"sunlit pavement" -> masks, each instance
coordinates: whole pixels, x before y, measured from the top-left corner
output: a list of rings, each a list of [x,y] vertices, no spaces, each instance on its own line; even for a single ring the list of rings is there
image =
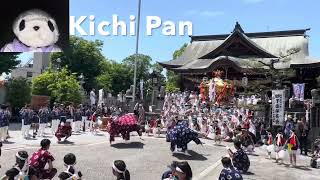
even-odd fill
[[[166,166],[170,164],[173,160],[187,160],[190,164],[192,168],[194,176],[193,180],[206,180],[217,179],[222,168],[220,161],[221,157],[226,155],[226,150],[225,145],[232,147],[231,143],[224,143],[220,146],[214,145],[212,141],[202,139],[204,146],[198,145],[194,143],[189,144],[189,152],[193,157],[188,157],[181,155],[175,155],[174,157],[169,149],[169,143],[165,142],[164,134],[160,138],[144,135],[141,140],[136,133],[132,133],[131,140],[127,142],[118,137],[112,145],[109,144],[109,135],[105,132],[99,132],[96,136],[87,131],[85,134],[81,133],[76,135],[72,135],[69,139],[69,143],[58,144],[56,138],[49,134],[47,136],[52,142],[50,151],[55,157],[54,165],[60,173],[63,169],[63,156],[72,151],[77,157],[77,167],[84,175],[83,179],[94,180],[103,180],[114,179],[111,168],[112,160],[121,159],[126,162],[131,174],[132,180],[156,180],[161,178],[162,173],[166,170]],[[244,175],[244,179],[286,179],[290,180],[299,179],[316,179],[320,177],[320,170],[312,169],[305,166],[309,164],[310,158],[304,157],[297,162],[298,168],[289,168],[287,162],[283,165],[277,165],[274,161],[266,159],[264,150],[256,148],[255,155],[250,156],[251,163],[249,175]],[[10,135],[9,144],[4,144],[2,155],[0,159],[1,164],[0,175],[3,175],[5,171],[13,165],[15,160],[14,155],[19,150],[25,149],[30,154],[39,148],[41,137],[34,140],[26,140],[22,139],[18,128],[10,128],[17,131],[10,131]],[[47,127],[46,132],[51,132]]]

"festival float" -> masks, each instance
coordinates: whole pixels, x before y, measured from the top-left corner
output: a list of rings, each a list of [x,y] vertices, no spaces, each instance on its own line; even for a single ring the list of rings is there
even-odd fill
[[[207,102],[212,104],[213,105],[219,105],[217,106],[224,105],[229,105],[235,93],[235,87],[232,81],[228,80],[223,80],[221,77],[223,73],[223,71],[218,70],[213,72],[213,78],[209,81],[205,76],[203,79],[199,87],[200,90],[201,102]]]

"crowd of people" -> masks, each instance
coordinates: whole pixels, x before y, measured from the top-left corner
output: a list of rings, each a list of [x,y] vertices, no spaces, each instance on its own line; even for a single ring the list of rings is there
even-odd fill
[[[193,141],[197,144],[203,144],[199,138],[212,139],[216,145],[223,141],[234,143],[234,152],[227,146],[227,157],[222,158],[223,169],[220,175],[220,179],[242,179],[242,174],[248,172],[250,165],[249,155],[255,151],[255,147],[259,145],[266,149],[268,158],[275,154],[276,162],[283,163],[285,153],[289,154],[291,166],[296,166],[297,150],[307,155],[308,151],[307,144],[309,125],[305,118],[295,123],[291,115],[287,115],[284,127],[267,128],[263,121],[257,118],[253,111],[232,105],[225,106],[217,105],[204,101],[193,91],[180,93],[173,93],[165,95],[163,110],[159,117],[146,121],[143,105],[138,103],[134,108],[134,113],[126,114],[118,107],[107,107],[102,104],[98,106],[90,105],[66,105],[54,103],[52,110],[44,106],[35,111],[29,104],[20,110],[20,115],[22,122],[21,134],[23,138],[28,139],[36,136],[44,137],[47,124],[51,122],[51,133],[55,135],[59,143],[63,137],[65,142],[73,133],[87,132],[85,131],[96,133],[102,118],[108,117],[107,126],[111,143],[118,134],[122,135],[123,139],[128,140],[132,131],[137,131],[140,136],[143,129],[147,133],[152,132],[159,135],[164,128],[166,132],[166,139],[170,144],[170,150],[174,153],[182,153],[191,156],[188,152],[188,143]],[[41,142],[41,149],[33,154],[27,164],[28,155],[25,151],[21,151],[16,154],[17,165],[5,174],[9,177],[16,177],[18,172],[27,173],[31,177],[44,177],[50,180],[58,171],[52,167],[53,158],[49,152],[50,141],[44,138]],[[188,162],[174,162],[167,171],[163,174],[162,179],[192,179],[192,173]],[[11,115],[6,106],[1,106],[0,113],[0,142],[7,142],[9,120]],[[64,159],[67,170],[58,175],[60,179],[67,179],[76,174],[78,178],[82,176],[81,172],[77,172],[74,167],[76,159],[74,154],[67,154]],[[119,160],[113,163],[113,174],[119,179],[130,179],[130,174],[123,161]],[[311,163],[311,167],[320,167],[320,147],[316,146]],[[45,162],[39,162],[34,157],[44,156]],[[49,169],[44,170],[44,166],[48,163]],[[38,123],[37,128],[31,126]],[[29,170],[24,166],[28,165]]]
[[[261,146],[267,150],[269,159],[275,153],[276,162],[282,164],[284,159],[285,154],[288,154],[290,161],[290,166],[295,167],[297,159],[297,152],[300,151],[301,155],[308,155],[308,141],[309,125],[304,116],[295,122],[291,114],[287,116],[283,127],[279,126],[268,127],[263,121],[255,117],[254,112],[249,110],[232,105],[226,106],[215,105],[206,101],[202,101],[201,97],[193,91],[189,92],[166,94],[161,123],[164,122],[166,127],[170,129],[177,126],[175,122],[183,121],[187,124],[188,128],[194,132],[198,133],[199,137],[211,139],[218,145],[221,141],[233,142],[237,151],[234,153],[228,148],[232,168],[228,159],[224,158],[222,162],[229,172],[233,171],[234,166],[240,173],[246,173],[250,165],[250,161],[247,155],[249,155],[254,152],[256,146]],[[320,147],[315,145],[315,150],[311,163],[312,167],[320,167]],[[238,177],[237,171],[232,174]],[[226,169],[223,174],[228,174]]]
[[[85,132],[87,131],[97,133],[98,126],[101,124],[101,118],[109,116],[118,116],[122,114],[121,108],[115,107],[107,107],[102,104],[101,106],[79,105],[78,106],[59,104],[55,103],[51,111],[47,106],[43,106],[38,110],[33,109],[30,105],[27,105],[20,110],[20,116],[22,120],[22,126],[21,130],[22,136],[26,139],[37,136],[40,137],[44,137],[45,133],[45,129],[48,123],[51,123],[51,133],[55,135],[59,143],[63,137],[65,141],[71,136],[73,130],[76,133]],[[31,126],[33,129],[31,135],[30,132]],[[39,127],[32,127],[36,125]]]

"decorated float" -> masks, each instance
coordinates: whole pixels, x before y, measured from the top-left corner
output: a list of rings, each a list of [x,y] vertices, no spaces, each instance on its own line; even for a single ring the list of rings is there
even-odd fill
[[[235,92],[235,87],[232,81],[228,80],[223,80],[221,77],[223,73],[223,71],[218,70],[213,72],[213,78],[209,81],[208,78],[204,77],[199,87],[200,91],[201,101],[204,102],[212,103],[212,104],[220,106],[221,105],[225,105],[230,104],[232,99],[233,99]]]

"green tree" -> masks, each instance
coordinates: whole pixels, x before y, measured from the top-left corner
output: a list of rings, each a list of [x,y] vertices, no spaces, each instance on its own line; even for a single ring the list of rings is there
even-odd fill
[[[141,78],[142,79],[145,81],[149,79],[149,71],[152,67],[151,61],[152,63],[152,59],[150,56],[142,54],[138,54],[137,57],[137,80],[138,82]],[[134,67],[135,63],[136,55],[131,55],[123,60],[123,64],[130,68],[129,74],[130,72],[131,74],[133,79]]]
[[[53,101],[59,101],[57,102],[67,103],[71,102],[76,104],[80,103],[82,99],[81,92],[81,88],[78,81],[77,82],[77,77],[73,74],[72,74],[65,68],[63,68],[63,69],[59,71],[55,71],[49,70],[38,76],[33,79],[32,84],[32,94],[37,95],[45,95],[50,96]]]
[[[163,71],[163,67],[158,63],[156,63],[152,65],[152,70],[158,72],[158,73],[162,73]]]
[[[18,59],[17,61],[18,55],[18,53],[0,53],[0,76],[3,73],[10,73],[12,69],[14,69],[19,63],[20,65],[20,61]]]
[[[166,91],[170,92],[174,92],[179,91],[181,87],[180,86],[181,76],[172,71],[168,70],[166,76],[167,76]],[[187,46],[186,42],[180,49],[176,50],[173,54],[173,59],[176,59],[180,57],[184,52]]]
[[[133,76],[132,69],[127,65],[122,63],[118,63],[114,61],[109,61],[111,62],[105,62],[101,64],[102,71],[103,71],[101,75],[96,78],[99,87],[104,89],[106,91],[110,92],[114,95],[115,95],[122,91],[125,91],[130,88],[130,86],[133,82]]]
[[[56,75],[57,75],[56,73],[49,70],[36,77],[32,80],[32,94],[34,95],[38,95],[51,96],[52,92],[51,91],[49,88],[50,85],[54,84],[57,79]]]
[[[187,43],[183,44],[183,45],[180,49],[176,50],[173,54],[173,59],[176,59],[181,56],[184,52],[188,44]]]
[[[31,85],[29,81],[25,78],[16,78],[18,79],[13,79],[9,80],[8,85],[8,94],[7,96],[8,100],[12,106],[12,107],[16,108],[20,108],[24,106],[25,104],[30,103],[31,97]]]
[[[52,54],[51,58],[51,62],[55,65],[59,65],[61,67],[67,66],[68,70],[71,72],[77,73],[79,76],[82,72],[85,78],[84,90],[89,91],[96,86],[96,80],[95,82],[97,76],[101,75],[102,71],[100,66],[102,62],[106,60],[102,53],[103,42],[99,40],[89,41],[79,37],[71,36],[70,39],[70,51],[63,53],[56,53]],[[60,59],[60,63],[56,60]]]

